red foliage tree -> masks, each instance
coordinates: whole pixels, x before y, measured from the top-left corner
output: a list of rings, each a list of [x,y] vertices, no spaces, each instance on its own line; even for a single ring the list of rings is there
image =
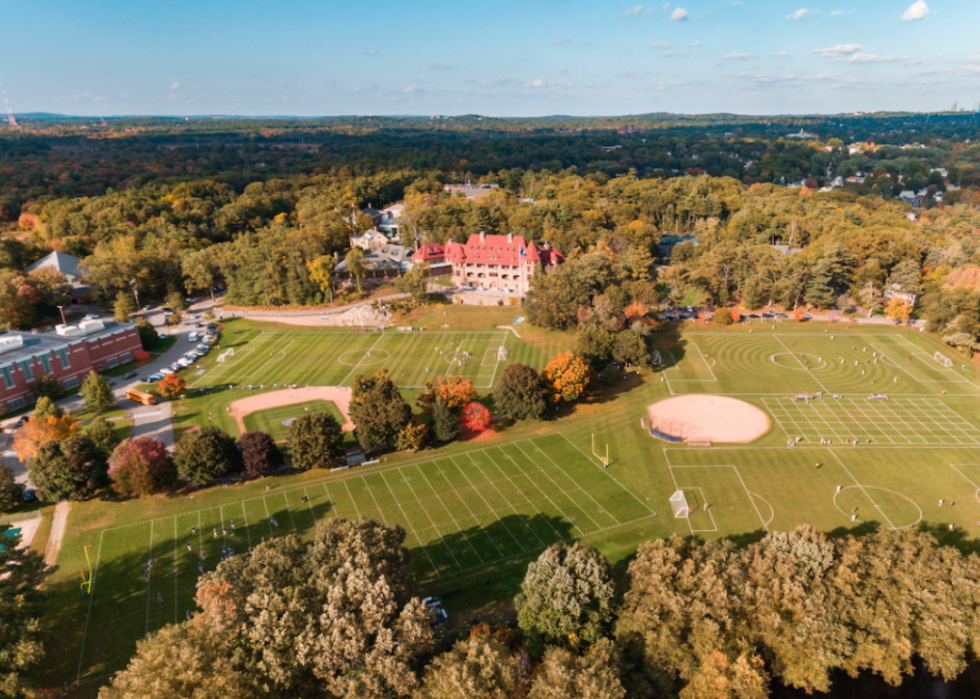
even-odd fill
[[[493,422],[493,416],[487,408],[478,402],[471,402],[464,408],[461,422],[470,430],[474,432],[482,432],[489,428]]]
[[[157,390],[162,397],[169,399],[174,399],[183,394],[186,389],[186,381],[175,374],[168,374],[158,383]]]
[[[164,444],[148,437],[142,437],[124,441],[116,447],[109,461],[109,475],[112,481],[112,487],[117,493],[141,496],[154,493],[170,485],[176,478],[176,469],[171,457]]]

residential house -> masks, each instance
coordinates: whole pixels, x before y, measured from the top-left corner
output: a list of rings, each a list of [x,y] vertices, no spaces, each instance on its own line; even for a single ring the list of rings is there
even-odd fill
[[[499,184],[445,184],[443,190],[453,196],[461,196],[471,200],[488,193],[494,189],[498,188]]]
[[[351,247],[356,247],[366,251],[376,251],[389,243],[388,238],[378,230],[373,228],[358,235],[350,236],[350,243]]]
[[[72,288],[71,299],[73,303],[90,299],[92,295],[91,290],[83,281],[82,277],[85,270],[79,266],[81,262],[79,258],[60,252],[55,251],[28,266],[24,270],[27,274],[40,269],[53,269],[61,273]]]

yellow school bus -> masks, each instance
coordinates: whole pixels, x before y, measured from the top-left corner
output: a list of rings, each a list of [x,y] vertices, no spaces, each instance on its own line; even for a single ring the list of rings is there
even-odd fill
[[[135,389],[129,389],[126,393],[126,397],[136,402],[146,405],[152,405],[156,403],[156,399],[153,394],[143,391]]]

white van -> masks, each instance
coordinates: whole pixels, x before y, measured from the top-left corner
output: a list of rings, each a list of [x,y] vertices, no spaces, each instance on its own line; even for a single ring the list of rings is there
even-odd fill
[[[189,341],[193,342],[197,342],[198,338],[199,337],[197,332],[195,331],[196,332],[191,332],[189,336],[188,337]]]

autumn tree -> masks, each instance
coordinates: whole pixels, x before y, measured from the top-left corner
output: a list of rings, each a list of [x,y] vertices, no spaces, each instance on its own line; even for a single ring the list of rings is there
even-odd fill
[[[131,292],[120,290],[117,294],[113,305],[114,321],[122,323],[129,322],[130,316],[138,310],[133,294]]]
[[[416,658],[431,649],[432,637],[428,610],[415,594],[408,551],[404,548],[405,530],[389,529],[369,519],[351,522],[336,517],[318,523],[311,542],[304,542],[295,535],[278,536],[256,547],[252,556],[233,556],[199,579],[197,596],[202,624],[234,646],[234,656],[256,672],[258,681],[274,684],[281,695],[298,696],[323,692],[331,696],[371,699],[409,695],[419,684],[415,669]]]
[[[617,334],[597,327],[593,325],[585,325],[579,331],[577,336],[574,350],[576,354],[589,361],[594,368],[600,369],[608,364],[612,355],[612,350]]]
[[[86,436],[75,436],[58,441],[51,441],[41,445],[36,456],[27,463],[31,481],[44,495],[45,499],[54,502],[65,500],[82,500],[92,496],[108,483],[107,453]]]
[[[79,426],[71,416],[65,414],[58,416],[52,414],[45,417],[33,417],[18,430],[12,447],[22,462],[35,458],[41,446],[49,442],[62,440],[76,435],[79,431]]]
[[[332,255],[322,255],[307,262],[306,265],[310,280],[314,284],[324,293],[328,295],[329,303],[333,304],[333,287],[334,271],[337,263],[336,258]]]
[[[115,397],[107,380],[95,371],[90,371],[88,375],[81,385],[80,391],[88,408],[97,413],[102,412],[115,405]]]
[[[271,436],[264,432],[245,432],[238,441],[237,447],[241,455],[243,469],[245,476],[250,478],[263,477],[271,474],[280,468],[284,462],[282,453]]]
[[[512,655],[504,645],[488,635],[457,642],[451,650],[436,657],[427,670],[423,686],[415,696],[419,699],[457,699],[464,697],[475,699],[508,699],[513,696],[516,683],[516,675]]]
[[[375,451],[389,444],[407,424],[411,416],[411,409],[391,380],[386,370],[382,370],[369,377],[359,375],[355,378],[351,392],[350,413],[351,421],[356,425],[355,434],[362,449],[367,453]]]
[[[461,421],[470,431],[479,433],[483,432],[492,426],[493,422],[493,416],[489,410],[479,402],[472,402],[463,409]]]
[[[622,660],[613,642],[604,638],[591,645],[583,655],[577,655],[562,647],[548,647],[527,695],[528,699],[567,699],[571,697],[582,699],[622,699],[627,695],[621,679],[622,669]]]
[[[469,404],[477,399],[477,393],[470,379],[457,375],[449,375],[437,378],[437,391],[452,412],[458,414]]]
[[[242,458],[233,438],[221,429],[214,427],[209,427],[184,434],[174,449],[173,459],[179,477],[196,485],[206,485],[215,479],[242,470]]]
[[[136,651],[126,668],[113,676],[109,684],[100,690],[98,699],[171,699],[175,697],[195,697],[201,699],[250,699],[258,696],[252,679],[246,669],[234,658],[230,644],[223,636],[213,633],[203,624],[186,623],[166,626],[149,637],[137,642]]]
[[[329,412],[317,412],[315,413],[305,413],[295,419],[289,427],[287,440],[288,450],[293,468],[302,471],[318,468],[331,468],[336,462],[337,458],[343,454],[343,434],[340,424]]]
[[[111,454],[115,448],[121,441],[107,420],[103,417],[99,416],[94,419],[90,424],[83,429],[85,435],[106,452],[106,454]]]
[[[894,296],[885,304],[885,313],[888,318],[895,321],[899,321],[903,323],[907,323],[913,310],[912,304],[907,303],[902,297]]]
[[[172,401],[185,393],[187,385],[185,380],[176,374],[167,374],[157,383],[157,393],[161,396]]]
[[[429,430],[427,425],[424,421],[413,419],[406,424],[404,428],[400,431],[397,438],[396,447],[399,450],[404,450],[415,453],[425,447],[428,442],[429,436]]]
[[[561,401],[571,402],[579,398],[584,392],[590,381],[592,374],[591,370],[587,362],[571,351],[566,351],[558,354],[550,360],[543,370],[542,374],[550,399],[554,403]]]
[[[36,401],[34,409],[32,412],[32,419],[39,419],[44,420],[50,417],[62,418],[65,414],[64,410],[59,406],[50,398],[46,396],[42,396]]]
[[[170,486],[176,480],[177,474],[171,457],[165,446],[160,442],[148,437],[140,437],[124,441],[116,447],[109,460],[109,476],[112,481],[112,489],[121,494],[140,496],[150,495]]]
[[[529,565],[519,594],[515,600],[520,628],[537,644],[546,643],[574,648],[594,643],[607,633],[613,617],[615,589],[608,561],[596,550],[577,542],[571,545],[554,544]]]
[[[531,367],[521,364],[512,364],[507,366],[493,392],[494,403],[497,410],[508,415],[515,420],[540,419],[547,413],[547,391],[539,374]]]

